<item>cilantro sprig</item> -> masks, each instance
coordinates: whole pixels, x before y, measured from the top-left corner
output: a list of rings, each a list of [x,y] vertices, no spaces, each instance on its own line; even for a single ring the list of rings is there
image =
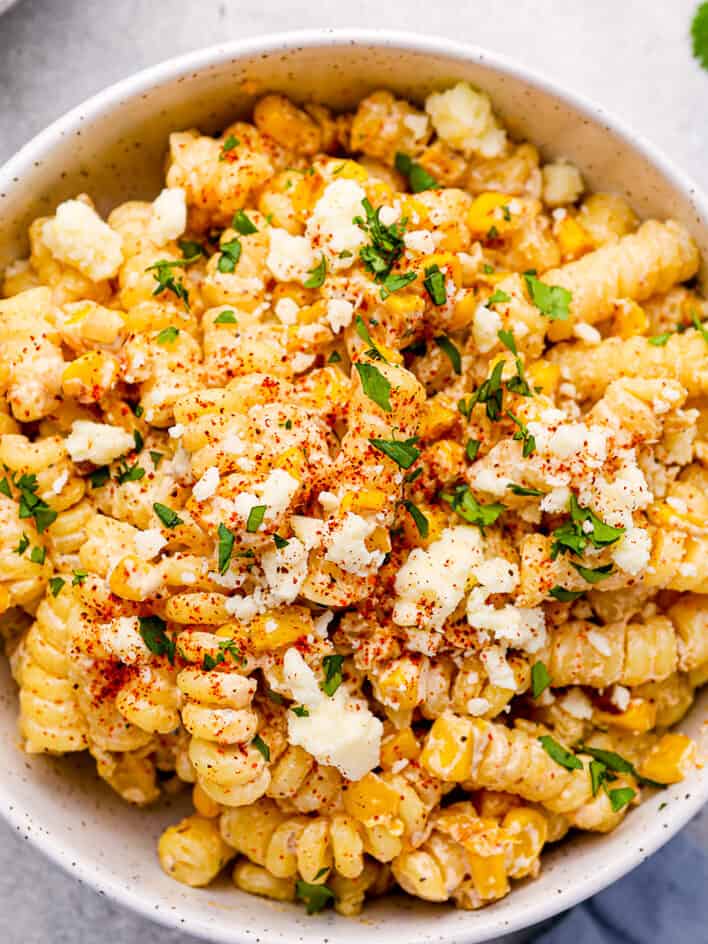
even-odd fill
[[[614,527],[604,522],[589,508],[580,506],[576,496],[571,494],[569,505],[570,519],[561,525],[552,532],[554,540],[551,550],[551,559],[555,560],[560,553],[571,553],[581,557],[588,545],[601,549],[616,543],[622,536],[625,530],[622,526]]]
[[[480,528],[483,533],[485,528],[494,524],[507,507],[500,503],[481,504],[471,493],[469,486],[463,484],[455,487],[452,492],[442,492],[440,496],[463,520]]]
[[[182,281],[177,279],[174,269],[183,268],[190,264],[191,259],[171,260],[161,259],[146,268],[145,272],[152,272],[156,285],[153,291],[154,297],[166,291],[172,292],[182,302],[188,311],[190,307],[188,290]]]
[[[395,166],[398,171],[407,178],[410,188],[413,193],[417,193],[436,188],[438,184],[437,180],[428,173],[422,165],[415,161],[408,155],[402,152],[397,152],[395,156]]]
[[[530,271],[523,274],[529,294],[533,303],[540,312],[551,320],[567,320],[570,314],[569,307],[572,297],[572,292],[561,286],[547,284],[538,279],[535,273]]]

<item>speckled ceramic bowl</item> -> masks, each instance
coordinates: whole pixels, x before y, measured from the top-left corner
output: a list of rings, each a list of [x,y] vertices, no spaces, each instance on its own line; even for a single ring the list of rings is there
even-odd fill
[[[502,57],[450,41],[405,34],[351,31],[284,34],[234,42],[184,56],[147,70],[100,93],[42,132],[0,171],[0,268],[23,252],[28,221],[79,191],[89,191],[104,212],[125,199],[150,198],[159,190],[168,131],[197,125],[210,132],[249,112],[255,96],[266,90],[280,90],[298,99],[315,98],[337,107],[351,106],[372,88],[387,87],[419,101],[431,90],[465,78],[488,92],[511,131],[536,143],[547,156],[566,156],[581,167],[590,186],[624,193],[641,215],[678,218],[690,228],[705,254],[708,249],[708,203],[679,171],[605,112]],[[544,867],[538,880],[518,884],[511,895],[488,909],[471,913],[422,904],[397,896],[374,902],[359,919],[343,919],[332,913],[307,918],[301,906],[280,905],[237,892],[225,877],[207,890],[192,890],[169,880],[159,869],[154,847],[161,829],[181,814],[177,804],[147,812],[131,809],[112,797],[82,758],[25,757],[17,750],[16,693],[5,669],[0,678],[0,809],[18,831],[66,869],[123,904],[165,924],[222,942],[360,942],[384,936],[404,942],[480,942],[532,925],[581,901],[631,870],[679,830],[708,797],[708,772],[695,772],[686,782],[647,799],[610,837],[585,835],[564,843],[544,856]],[[708,747],[705,725],[708,691],[681,727]]]

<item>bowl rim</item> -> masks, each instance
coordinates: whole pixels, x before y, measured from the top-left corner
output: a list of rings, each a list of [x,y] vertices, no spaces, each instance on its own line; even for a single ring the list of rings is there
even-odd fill
[[[82,125],[121,105],[122,100],[163,84],[183,75],[244,57],[298,49],[363,45],[472,61],[525,82],[557,98],[588,119],[599,122],[660,170],[673,187],[691,199],[699,219],[708,221],[708,195],[658,147],[624,121],[584,95],[571,90],[533,68],[526,67],[510,56],[469,43],[410,31],[340,27],[271,32],[199,48],[146,67],[98,91],[41,130],[0,167],[0,188],[15,189],[24,169],[51,152],[56,143]],[[539,901],[516,915],[506,915],[502,923],[489,933],[506,935],[526,929],[555,916],[594,895],[633,870],[677,834],[708,800],[708,779],[680,803],[673,803],[670,824],[657,821],[655,830],[645,835],[640,844],[629,846],[624,854],[546,901]],[[46,832],[31,829],[26,836],[45,856],[75,878],[133,912],[169,928],[226,944],[247,940],[235,929],[225,930],[205,924],[197,926],[192,918],[181,918],[179,912],[158,910],[109,873],[100,874],[78,859],[67,862],[63,848]],[[0,814],[16,831],[24,832],[26,811],[5,803],[0,783]],[[259,939],[266,944],[283,944],[279,932],[259,931]],[[428,944],[431,938],[414,936],[408,938],[408,944]],[[446,934],[437,940],[453,942]]]

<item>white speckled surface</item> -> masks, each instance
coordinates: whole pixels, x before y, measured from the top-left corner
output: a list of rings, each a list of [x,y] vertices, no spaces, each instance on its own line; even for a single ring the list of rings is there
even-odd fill
[[[105,0],[100,5],[80,0],[25,0],[0,19],[0,162],[46,124],[96,90],[144,66],[178,53],[230,37],[312,26],[366,26],[399,27],[467,39],[513,56],[604,104],[664,149],[704,187],[708,189],[708,124],[697,119],[708,92],[708,76],[695,66],[689,55],[688,26],[695,0],[592,0],[469,0],[463,5],[451,0],[392,0],[384,7],[379,0],[361,0],[351,8],[332,0],[273,0],[220,2],[216,0],[174,0],[159,6],[152,0]],[[0,906],[4,922],[0,940],[9,944],[79,944],[108,939],[114,944],[189,944],[197,939],[156,927],[121,910],[62,873],[0,823]],[[708,837],[708,816],[688,827]]]

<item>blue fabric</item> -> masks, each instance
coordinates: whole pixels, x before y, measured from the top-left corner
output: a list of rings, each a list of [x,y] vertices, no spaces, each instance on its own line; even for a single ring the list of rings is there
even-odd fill
[[[535,938],[533,944],[706,944],[708,940],[708,856],[684,831],[630,874],[607,889],[561,916],[552,927]]]

